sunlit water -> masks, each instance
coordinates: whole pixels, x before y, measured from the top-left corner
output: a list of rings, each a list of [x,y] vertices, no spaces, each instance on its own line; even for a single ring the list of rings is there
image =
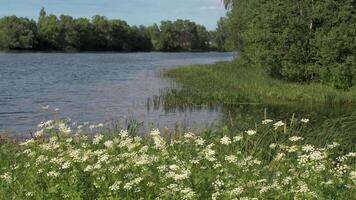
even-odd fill
[[[134,118],[144,123],[146,128],[157,126],[170,128],[179,126],[190,127],[203,127],[219,119],[220,115],[218,111],[204,109],[181,112],[166,112],[162,109],[147,109],[147,98],[157,94],[162,89],[170,86],[170,80],[160,78],[157,74],[160,69],[167,69],[188,64],[204,64],[233,59],[234,53],[221,53],[211,52],[209,53],[132,53],[128,54],[110,53],[0,53],[0,131],[7,129],[14,135],[27,135],[29,130],[34,130],[39,122],[54,118],[69,117],[74,121],[95,123],[104,122],[111,123],[117,121],[123,122],[130,118]],[[44,111],[41,107],[49,104],[49,109]],[[56,107],[60,111],[55,111]]]

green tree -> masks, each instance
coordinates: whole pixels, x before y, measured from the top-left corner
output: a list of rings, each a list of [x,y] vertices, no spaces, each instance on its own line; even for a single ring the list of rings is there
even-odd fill
[[[129,49],[128,46],[129,35],[130,27],[125,21],[117,20],[111,20],[110,22],[109,41],[108,47],[110,50],[117,51],[121,51],[125,50],[126,51]]]
[[[77,30],[78,35],[78,39],[77,44],[80,50],[94,50],[93,37],[93,27],[90,21],[91,20],[89,20],[85,18],[79,18],[74,20],[75,26]]]
[[[110,25],[109,22],[106,17],[97,15],[92,18],[93,34],[93,41],[94,49],[99,50],[106,50],[109,45],[110,34],[109,33],[110,29]]]
[[[153,47],[149,33],[147,29],[143,26],[137,27],[138,26],[133,26],[130,31],[130,45],[131,51],[150,51],[154,48]]]
[[[268,1],[254,0],[227,0],[224,1],[229,9],[228,17],[231,36],[235,49],[239,51],[244,59],[254,65],[263,66],[271,76],[291,81],[305,82],[316,81],[332,85],[338,88],[347,89],[355,84],[356,50],[356,13],[355,2],[352,0],[340,0],[342,1],[328,0],[323,1],[309,0],[294,1],[292,0],[272,0]]]
[[[209,50],[209,33],[204,26],[195,23],[188,20],[182,20],[180,19],[173,22],[171,21],[162,21],[159,30],[160,35],[157,45],[158,43],[159,50],[166,51],[186,51],[205,50]]]
[[[48,15],[43,7],[40,12],[37,24],[33,21],[26,18],[17,18],[16,16],[4,17],[0,19],[0,49],[19,49],[39,50],[90,51],[149,51],[153,50],[170,51],[185,51],[208,50],[210,47],[210,37],[209,33],[204,26],[195,23],[188,20],[163,21],[160,26],[155,24],[149,27],[139,26],[135,26],[131,27],[124,21],[116,19],[110,20],[103,16],[96,15],[91,20],[84,18],[80,18],[76,19],[67,15],[60,15],[58,19],[57,16],[52,14]]]
[[[26,18],[19,18],[15,16],[5,17],[0,19],[0,49],[7,50],[25,50],[34,48],[37,42],[36,37],[37,31],[35,22]]]
[[[80,39],[79,38],[80,36],[78,27],[74,20],[71,16],[61,15],[60,18],[60,26],[61,30],[60,34],[61,40],[61,49],[68,50],[78,50],[80,47],[80,42],[79,44]]]
[[[161,32],[157,24],[154,24],[154,25],[147,27],[147,29],[149,33],[151,40],[151,42],[155,50],[159,50],[162,48],[158,45],[161,43],[159,43]]]
[[[47,15],[43,8],[40,13],[40,15],[37,27],[38,27],[38,32],[39,48],[42,49],[47,49],[60,50],[62,46],[61,43],[61,26],[60,26],[58,18],[54,15]]]

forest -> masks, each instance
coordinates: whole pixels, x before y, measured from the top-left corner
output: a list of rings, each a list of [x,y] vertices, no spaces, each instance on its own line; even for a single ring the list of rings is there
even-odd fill
[[[271,0],[267,1],[257,0],[224,0],[228,13],[222,24],[228,32],[226,44],[231,45],[236,51],[240,52],[243,60],[250,66],[258,66],[263,68],[271,77],[287,81],[307,83],[315,82],[341,89],[347,90],[356,84],[356,1],[352,0],[326,0],[322,1],[312,0],[302,0],[298,1],[288,0]]]
[[[127,22],[117,19],[108,19],[104,16],[94,15],[92,19],[82,18],[74,18],[70,16],[64,15],[57,16],[52,14],[47,14],[45,9],[41,9],[38,20],[14,16],[7,16],[0,19],[0,50],[19,50],[42,51],[118,51],[123,52],[146,51],[201,51],[218,50],[223,51],[224,49],[220,39],[222,36],[214,31],[209,31],[203,26],[189,20],[162,21],[160,25],[155,24],[151,26],[130,26]]]

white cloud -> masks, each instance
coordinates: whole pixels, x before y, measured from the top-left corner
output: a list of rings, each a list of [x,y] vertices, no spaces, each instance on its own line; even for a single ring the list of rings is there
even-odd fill
[[[219,6],[204,6],[200,7],[200,10],[219,10],[222,8]]]

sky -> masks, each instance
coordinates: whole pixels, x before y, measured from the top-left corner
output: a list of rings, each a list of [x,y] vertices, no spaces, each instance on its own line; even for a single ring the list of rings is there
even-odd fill
[[[150,25],[154,23],[158,23],[163,20],[188,19],[204,25],[210,30],[216,29],[216,23],[220,17],[225,16],[225,10],[222,3],[222,0],[0,0],[0,17],[4,16],[13,15],[32,18],[37,20],[41,8],[44,7],[48,14],[54,14],[58,15],[63,14],[70,15],[74,17],[84,17],[91,18],[92,16],[97,14],[105,16],[111,19],[121,19],[126,21],[131,25]]]

